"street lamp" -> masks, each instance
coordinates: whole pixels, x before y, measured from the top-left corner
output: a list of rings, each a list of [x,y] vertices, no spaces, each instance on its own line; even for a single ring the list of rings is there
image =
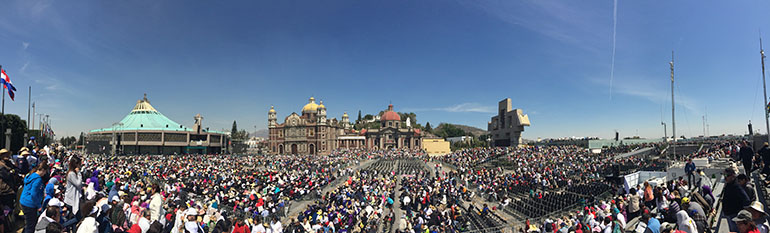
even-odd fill
[[[116,130],[117,128],[114,126],[120,126],[118,127],[122,128],[123,124],[122,122],[117,122],[112,124],[112,137],[113,141],[112,146],[112,153],[110,154],[115,155],[116,153],[117,145]],[[121,137],[123,136],[121,131]]]

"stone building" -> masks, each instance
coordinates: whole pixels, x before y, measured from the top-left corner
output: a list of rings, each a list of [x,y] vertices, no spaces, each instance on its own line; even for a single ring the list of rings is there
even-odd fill
[[[498,105],[498,115],[492,117],[490,122],[488,122],[488,130],[491,138],[490,145],[499,147],[518,146],[522,143],[521,134],[524,130],[524,126],[530,126],[530,122],[528,116],[520,109],[513,109],[510,97],[500,101]]]
[[[308,103],[303,107],[300,115],[295,112],[292,113],[284,119],[284,123],[277,123],[277,113],[272,105],[268,113],[269,148],[273,154],[328,154],[336,148],[336,142],[337,136],[344,132],[345,129],[350,127],[347,114],[343,115],[343,121],[339,122],[335,119],[327,119],[327,115],[326,108],[321,100],[320,104],[315,104],[315,99],[311,97]]]
[[[343,114],[339,122],[336,118],[328,119],[326,109],[323,103],[317,104],[312,96],[302,109],[301,114],[293,113],[284,118],[283,124],[278,122],[276,110],[272,106],[268,112],[268,127],[269,131],[268,148],[272,154],[319,154],[326,155],[337,149],[344,148],[365,148],[369,149],[392,148],[402,148],[419,149],[421,145],[421,132],[402,121],[398,113],[394,112],[392,104],[380,117],[381,127],[377,129],[363,129],[359,131],[353,130],[347,113]]]

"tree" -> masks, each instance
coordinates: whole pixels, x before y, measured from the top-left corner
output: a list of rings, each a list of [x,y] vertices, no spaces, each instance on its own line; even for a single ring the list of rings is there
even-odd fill
[[[68,147],[69,147],[75,143],[77,139],[73,136],[69,136],[71,137],[64,137],[59,140],[59,141],[63,146]]]
[[[237,134],[238,130],[237,124],[235,120],[234,120],[231,131],[231,135],[233,138]]]
[[[2,115],[0,125],[0,129],[2,129],[2,135],[4,135],[5,129],[11,129],[11,145],[7,147],[12,151],[17,151],[26,144],[24,134],[28,133],[27,129],[28,129],[26,121],[21,120],[21,118],[17,115],[10,114]],[[5,138],[1,136],[0,144],[0,148],[5,148]]]
[[[431,126],[429,122],[426,122],[425,129],[426,132],[432,132],[432,130]]]
[[[362,114],[360,109],[358,112],[358,117],[356,123],[359,123],[362,119]]]

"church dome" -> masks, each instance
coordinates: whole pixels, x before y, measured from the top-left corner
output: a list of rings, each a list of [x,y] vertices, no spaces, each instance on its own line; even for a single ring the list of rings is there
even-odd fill
[[[320,101],[320,103],[317,108],[320,109],[326,109],[324,105],[323,106],[323,101]]]
[[[318,106],[315,102],[315,100],[312,96],[309,100],[309,103],[304,106],[302,110],[303,113],[315,113],[317,110]]]
[[[393,110],[393,106],[394,105],[390,104],[387,111],[383,113],[382,118],[381,116],[381,121],[400,121],[401,119],[398,113],[394,112]]]
[[[269,109],[269,113],[274,113],[277,111],[274,110],[274,106],[271,106],[270,111]]]

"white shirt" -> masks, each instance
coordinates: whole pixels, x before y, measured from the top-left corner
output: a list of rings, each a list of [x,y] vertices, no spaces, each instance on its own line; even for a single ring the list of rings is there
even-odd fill
[[[261,224],[257,224],[254,228],[253,227],[251,233],[265,233],[266,231],[265,227]]]
[[[282,224],[280,221],[276,221],[275,223],[271,224],[271,228],[274,233],[282,233],[283,229]]]

